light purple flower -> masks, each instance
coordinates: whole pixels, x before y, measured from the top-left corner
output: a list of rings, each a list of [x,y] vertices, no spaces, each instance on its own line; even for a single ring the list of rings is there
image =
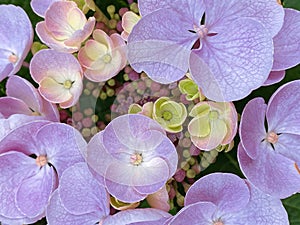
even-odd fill
[[[273,46],[272,37],[276,35],[281,28],[283,22],[284,10],[275,0],[267,1],[243,0],[196,0],[157,1],[151,0],[140,0],[139,7],[142,17],[134,27],[128,38],[129,50],[128,59],[133,68],[138,72],[145,71],[153,80],[163,83],[169,83],[179,80],[189,69],[193,78],[209,99],[217,101],[229,101],[241,99],[263,84],[267,78],[271,70],[273,62]],[[205,12],[205,23],[201,22]]]
[[[161,225],[168,220],[171,216],[170,214],[163,211],[157,209],[145,208],[144,209],[140,208],[138,209],[133,209],[122,211],[106,218],[100,225],[132,225],[130,224],[135,225],[133,224],[140,225]]]
[[[33,40],[33,31],[31,23],[25,11],[20,7],[12,5],[5,5],[1,4],[0,7],[0,82],[6,77],[14,74],[19,71],[22,65],[23,61],[28,53],[31,47]]]
[[[258,188],[271,195],[281,198],[285,198],[295,193],[300,191],[300,133],[300,80],[296,80],[288,83],[280,87],[271,97],[267,106],[263,98],[256,98],[250,101],[246,106],[241,117],[241,122],[239,130],[241,141],[238,150],[238,157],[241,169],[249,181]]]
[[[59,122],[59,113],[56,105],[49,102],[42,98],[34,86],[29,82],[23,78],[14,75],[10,76],[6,84],[6,91],[7,97],[0,97],[0,111],[5,118],[6,118],[14,114],[22,114],[36,116],[40,116],[42,120],[42,118],[56,122]]]
[[[68,225],[95,224],[109,215],[109,196],[106,191],[104,186],[97,181],[93,176],[88,167],[87,164],[82,162],[74,165],[65,170],[61,176],[59,186],[52,196],[46,211],[46,217],[49,225],[62,225],[60,224]]]
[[[69,1],[58,1],[51,4],[45,14],[45,21],[39,22],[36,26],[36,30],[37,34],[43,43],[52,48],[58,51],[72,53],[78,51],[81,46],[81,43],[87,39],[91,34],[94,28],[95,24],[95,17],[91,17],[87,20],[85,16],[81,10],[77,6],[75,2]]]
[[[85,161],[82,155],[86,146],[86,142],[78,131],[69,125],[58,123],[50,123],[46,121],[39,121],[26,124],[13,130],[0,141],[0,220],[5,223],[10,224],[16,223],[21,224],[33,223],[45,216],[45,210],[51,194],[55,189],[64,170],[76,163]]]
[[[47,10],[53,2],[60,1],[64,1],[62,0],[31,0],[30,4],[32,9],[35,13],[41,17],[44,17]]]
[[[279,82],[284,78],[285,74],[285,70],[293,67],[300,63],[300,53],[299,55],[300,49],[300,12],[296,10],[292,9],[284,9],[285,13],[283,26],[277,35],[273,38],[274,46],[274,61],[272,71],[264,85],[270,85]]]
[[[95,135],[88,144],[87,161],[92,168],[101,176],[103,177],[103,181],[109,193],[121,201],[131,203],[142,200],[150,194],[154,193],[163,187],[167,181],[175,172],[177,168],[178,157],[175,147],[167,137],[163,128],[155,121],[145,116],[136,114],[128,114],[116,118],[101,132]]]
[[[186,220],[191,224],[200,224],[223,225],[229,224],[240,225],[264,225],[268,224],[285,225],[289,224],[287,214],[280,200],[264,193],[260,191],[252,185],[246,180],[244,180],[233,174],[225,173],[213,173],[201,178],[192,185],[188,191],[185,198],[185,207],[167,224],[172,225],[179,225],[186,224]]]
[[[41,95],[47,100],[52,103],[59,103],[60,107],[64,108],[68,108],[74,105],[78,102],[80,96],[83,88],[82,80],[83,74],[82,68],[77,60],[72,54],[68,53],[59,52],[49,49],[41,50],[33,56],[30,65],[30,72],[32,77],[39,85],[38,89]]]

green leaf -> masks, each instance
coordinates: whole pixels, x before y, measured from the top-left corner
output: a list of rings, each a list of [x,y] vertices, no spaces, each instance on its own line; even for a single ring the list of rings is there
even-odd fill
[[[298,193],[282,201],[284,206],[288,213],[290,224],[291,225],[299,225],[300,223],[300,194]]]
[[[283,6],[287,8],[293,8],[299,10],[300,10],[300,1],[298,0],[284,0],[283,2]]]

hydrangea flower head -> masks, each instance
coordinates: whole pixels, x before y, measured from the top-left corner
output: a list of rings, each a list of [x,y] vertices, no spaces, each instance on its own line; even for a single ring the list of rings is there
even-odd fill
[[[217,101],[230,101],[241,99],[263,84],[267,78],[271,70],[273,62],[273,46],[272,37],[276,35],[282,26],[284,14],[284,10],[275,0],[267,1],[232,0],[224,2],[223,0],[186,0],[166,1],[143,0],[139,2],[139,7],[142,17],[134,27],[128,38],[128,59],[133,68],[138,72],[145,71],[153,80],[163,83],[169,83],[179,80],[189,69],[192,77],[208,98]],[[205,19],[202,18],[205,12]]]
[[[6,89],[7,97],[0,97],[0,111],[5,118],[6,118],[14,114],[22,114],[36,116],[40,116],[40,117],[51,121],[58,122],[59,120],[59,113],[56,105],[49,102],[40,96],[39,92],[36,89],[32,84],[23,78],[14,75],[10,76],[6,84]]]
[[[63,225],[86,224],[95,224],[102,220],[109,215],[109,197],[103,185],[98,182],[93,176],[86,163],[81,162],[74,165],[65,170],[62,175],[57,189],[52,196],[46,211],[47,222],[52,225],[58,225],[65,224]]]
[[[289,225],[287,214],[280,200],[264,193],[257,189],[246,180],[244,180],[233,174],[221,173],[213,173],[201,178],[193,184],[187,192],[185,199],[185,207],[167,224],[172,225],[179,225],[184,224],[188,220],[190,224],[208,224],[215,225],[238,224],[249,225],[253,224],[262,225],[268,224]]]
[[[288,83],[280,87],[272,96],[267,106],[262,98],[256,98],[250,101],[246,106],[242,114],[240,127],[239,131],[241,140],[238,150],[238,157],[241,168],[244,174],[251,183],[263,191],[271,195],[281,198],[285,198],[299,191],[300,183],[300,172],[299,168],[300,162],[299,153],[300,147],[300,102],[299,104],[300,95],[299,91],[300,85],[300,81],[296,80]]]
[[[237,113],[233,104],[234,103],[222,102],[203,101],[194,106],[190,113],[190,116],[194,117],[190,122],[188,126],[188,130],[191,136],[191,140],[195,146],[201,149],[206,150],[210,150],[215,148],[220,145],[225,145],[230,143],[233,139],[237,131]]]
[[[19,71],[22,65],[23,61],[27,55],[29,51],[33,41],[33,31],[31,23],[27,15],[23,9],[19,7],[12,5],[5,5],[1,4],[0,7],[0,71],[0,82],[6,77],[14,74]]]
[[[88,144],[88,151],[87,160],[90,166],[102,177],[108,192],[119,200],[124,202],[133,203],[144,199],[148,195],[156,192],[164,186],[166,182],[176,171],[178,158],[176,150],[173,144],[167,137],[163,128],[155,121],[143,115],[135,114],[127,114],[116,118],[102,131],[94,136]]]
[[[30,66],[30,70],[32,78],[40,85],[38,89],[41,95],[47,100],[52,103],[59,103],[62,108],[68,108],[76,104],[81,94],[83,86],[82,82],[82,78],[83,74],[82,69],[78,61],[72,54],[59,52],[49,49],[41,50],[35,54],[31,61]]]
[[[106,81],[119,73],[125,66],[127,61],[125,47],[125,43],[119,34],[113,34],[109,36],[103,31],[97,28],[93,33],[93,39],[87,41],[84,47],[80,49],[78,56],[79,62],[83,66],[84,70],[84,75],[89,79],[96,82]]]
[[[36,121],[26,124],[13,130],[2,139],[0,145],[0,200],[2,204],[0,206],[0,221],[9,224],[23,224],[33,223],[45,216],[45,210],[52,193],[56,188],[59,180],[64,170],[76,163],[84,161],[83,155],[86,145],[86,143],[80,133],[74,128],[68,125],[60,123],[50,123],[46,121]]]
[[[43,43],[52,48],[58,51],[73,53],[79,50],[81,43],[89,37],[93,30],[95,25],[95,18],[91,17],[87,20],[85,16],[81,10],[77,6],[75,2],[69,1],[58,1],[51,4],[45,14],[45,21],[39,22],[36,27],[37,34]]]

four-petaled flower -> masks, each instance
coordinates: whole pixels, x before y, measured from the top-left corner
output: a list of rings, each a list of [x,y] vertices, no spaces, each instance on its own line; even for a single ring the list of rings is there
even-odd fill
[[[156,192],[164,186],[167,181],[176,171],[178,158],[176,150],[173,144],[167,137],[163,128],[155,121],[143,115],[135,114],[128,114],[116,118],[102,131],[94,136],[88,144],[87,161],[90,166],[103,178],[103,182],[111,195],[124,202],[133,203],[145,199],[148,195]]]
[[[299,168],[300,158],[300,131],[299,127],[300,115],[300,81],[296,80],[288,83],[280,87],[272,96],[267,106],[263,98],[256,98],[250,101],[245,107],[241,117],[241,122],[239,130],[241,141],[238,148],[238,158],[241,169],[244,174],[251,183],[263,191],[279,198],[285,198],[299,191],[300,183],[300,172]]]

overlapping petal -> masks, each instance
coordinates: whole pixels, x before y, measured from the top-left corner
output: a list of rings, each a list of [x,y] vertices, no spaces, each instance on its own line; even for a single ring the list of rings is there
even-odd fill
[[[140,209],[128,210],[122,211],[112,216],[107,217],[101,224],[102,225],[116,225],[114,224],[123,225],[131,224],[148,225],[159,225],[164,224],[164,223],[167,219],[171,217],[171,215],[163,211],[157,209],[153,209],[147,208],[149,209]]]
[[[255,160],[250,158],[247,154],[243,146],[240,144],[238,148],[238,158],[241,169],[244,174],[251,183],[262,191],[278,198],[285,198],[295,193],[300,191],[300,182],[299,173],[297,168],[297,164],[293,161],[284,156],[273,151],[273,150],[266,142],[264,148],[260,148],[261,152],[259,156]]]
[[[241,18],[228,22],[223,21],[214,25],[208,32],[216,33],[216,35],[202,39],[202,48],[199,50],[194,50],[191,56],[193,61],[190,64],[190,72],[195,81],[202,90],[204,95],[208,98],[219,102],[226,101],[231,101],[240,99],[246,96],[253,90],[261,86],[267,78],[271,70],[273,62],[273,43],[271,37],[262,25],[253,19],[245,18]],[[210,72],[205,72],[206,70],[201,67],[203,63],[207,64]],[[213,90],[211,86],[218,88]],[[194,53],[200,57],[193,56]]]
[[[299,50],[300,52],[300,12],[296,10],[292,9],[285,9],[284,23],[281,29],[277,35],[273,38],[274,44],[274,62],[272,70],[277,71],[285,70],[292,67],[296,66],[300,61]]]
[[[30,3],[32,9],[35,13],[41,17],[44,17],[46,12],[46,11],[53,2],[58,1],[60,0],[31,0]]]
[[[188,59],[190,54],[190,50],[197,39],[197,35],[194,33],[188,32],[189,29],[193,31],[193,19],[188,18],[178,11],[178,12],[173,9],[161,9],[145,16],[135,25],[128,39],[128,59],[132,67],[139,72],[144,71],[155,81],[162,83],[170,83],[178,80],[184,76],[188,69]]]
[[[12,5],[6,5],[2,4],[0,7],[0,57],[0,82],[7,76],[12,75],[19,71],[22,65],[23,61],[28,53],[32,44],[33,38],[33,31],[31,23],[25,11],[20,7]]]
[[[272,96],[269,101],[266,116],[268,122],[268,126],[270,131],[274,130],[278,133],[287,133],[300,134],[300,101],[299,103],[300,95],[299,91],[300,85],[300,80],[295,80],[284,85],[279,88]]]
[[[118,199],[125,202],[136,202],[145,198],[148,194],[152,194],[164,186],[166,181],[175,173],[178,157],[174,146],[170,140],[166,137],[163,128],[156,122],[145,116],[136,114],[130,114],[118,117],[112,121],[103,131],[95,135],[88,144],[88,149],[87,160],[91,167],[104,178],[107,189],[109,193]]]
[[[240,129],[239,131],[242,138],[241,141],[249,156],[254,159],[260,156],[261,149],[259,149],[265,145],[261,142],[266,138],[267,132],[265,127],[265,115],[267,106],[262,98],[257,98],[248,102],[244,109],[244,111],[241,118]],[[255,126],[253,126],[253,121],[255,121]]]
[[[210,174],[195,182],[188,191],[186,195],[185,202],[185,206],[193,204],[199,202],[210,202],[217,206],[219,211],[220,210],[225,213],[226,212],[237,212],[248,204],[250,196],[248,187],[244,181],[235,175],[231,174],[216,173]]]

